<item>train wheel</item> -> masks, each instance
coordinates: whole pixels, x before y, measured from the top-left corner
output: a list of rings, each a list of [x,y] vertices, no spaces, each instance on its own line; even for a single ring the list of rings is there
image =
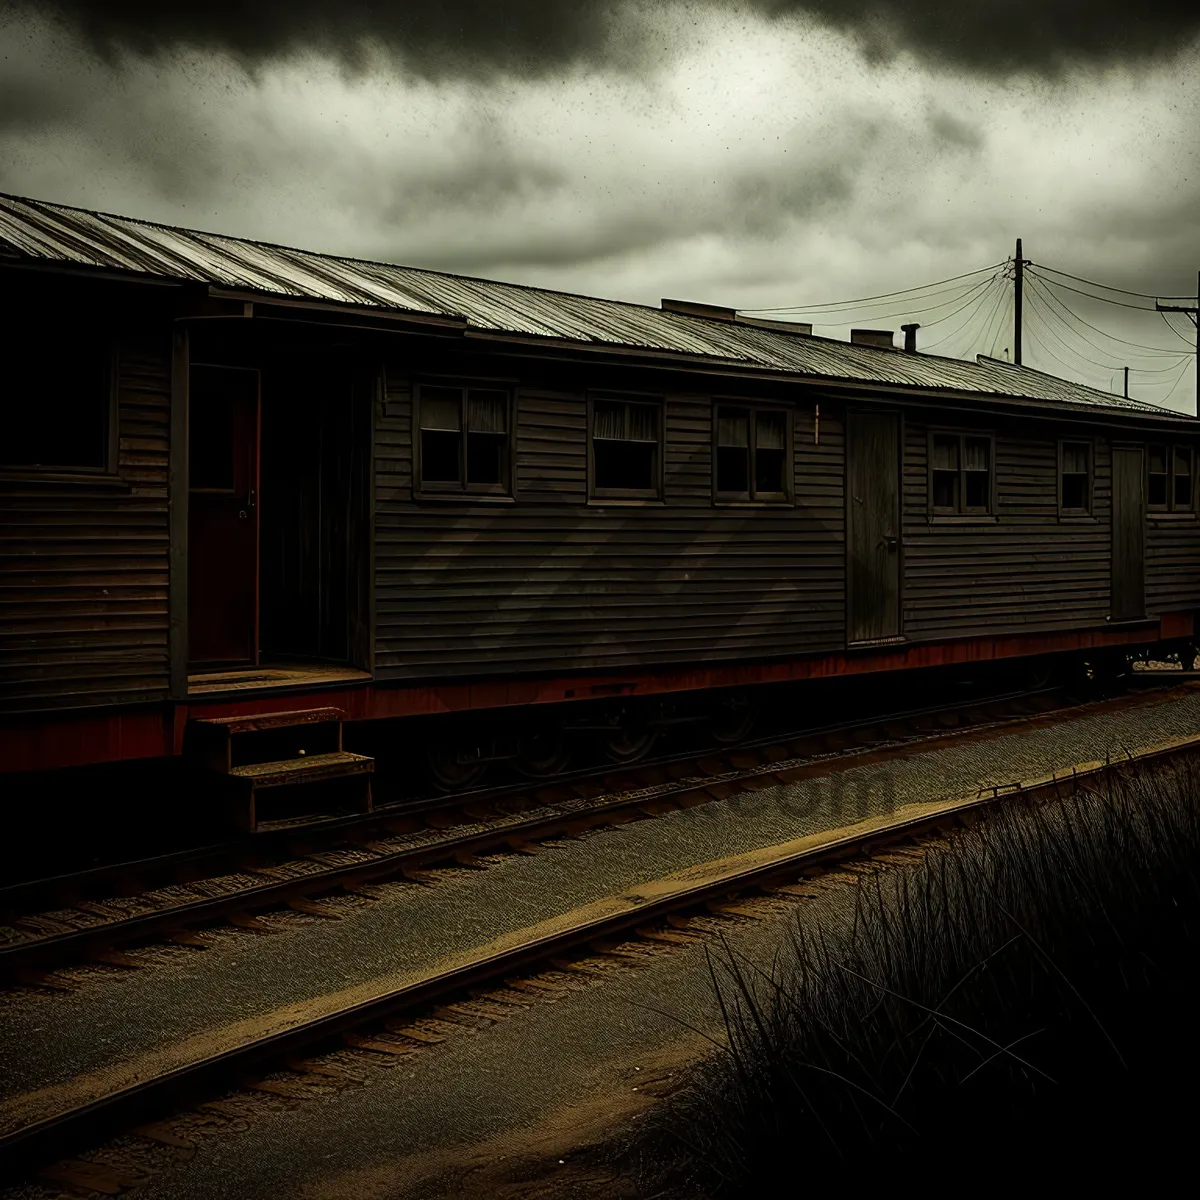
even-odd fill
[[[757,711],[754,705],[743,692],[721,700],[714,713],[710,726],[710,732],[715,741],[722,745],[733,745],[745,739],[753,729],[757,719]]]
[[[445,792],[455,792],[472,787],[482,779],[486,771],[486,762],[462,758],[459,753],[459,743],[452,738],[431,741],[427,751],[427,767],[430,777],[437,788]]]
[[[570,764],[571,750],[565,733],[561,729],[547,728],[530,733],[522,738],[514,764],[518,772],[529,778],[538,779],[553,777],[566,771]]]
[[[611,762],[624,765],[636,762],[650,753],[657,739],[657,731],[649,730],[636,726],[631,726],[614,730],[605,736],[602,746],[604,754]]]

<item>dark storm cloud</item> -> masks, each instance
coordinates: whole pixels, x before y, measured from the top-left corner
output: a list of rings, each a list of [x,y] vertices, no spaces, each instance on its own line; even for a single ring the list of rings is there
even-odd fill
[[[351,67],[364,61],[364,42],[373,40],[427,74],[510,72],[537,76],[580,63],[630,66],[655,62],[659,53],[645,41],[650,26],[632,18],[647,3],[606,3],[599,0],[426,0],[255,0],[105,0],[10,0],[11,6],[61,14],[103,54],[119,47],[149,53],[182,45],[227,51],[248,62],[267,60],[299,48],[334,53]],[[1169,55],[1200,34],[1200,4],[1186,0],[1143,0],[1134,7],[1120,0],[904,0],[904,4],[847,0],[696,0],[696,9],[751,10],[772,18],[806,14],[854,36],[870,58],[885,59],[904,48],[929,61],[1001,74],[1027,69],[1049,73],[1071,63],[1093,64]]]
[[[901,3],[855,0],[750,0],[758,10],[771,14],[807,12],[857,37],[869,56],[887,59],[898,49],[908,49],[927,60],[1000,74],[1024,70],[1050,73],[1070,64],[1099,64],[1141,58],[1169,57],[1200,34],[1200,5],[1193,0],[1143,0],[1134,6],[1122,0],[905,0]]]
[[[352,68],[365,63],[366,43],[373,40],[427,73],[488,72],[497,68],[535,75],[577,62],[618,59],[631,52],[609,7],[584,0],[435,0],[255,0],[107,0],[14,0],[13,7],[58,15],[77,28],[102,55],[121,48],[149,54],[179,47],[225,51],[248,63],[270,60],[295,50],[316,50],[335,55]]]

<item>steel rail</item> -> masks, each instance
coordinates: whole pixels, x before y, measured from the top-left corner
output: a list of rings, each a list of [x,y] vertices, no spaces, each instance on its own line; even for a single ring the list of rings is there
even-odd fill
[[[1056,715],[1054,710],[1038,714],[1024,714],[899,738],[887,737],[852,748],[823,754],[805,755],[653,784],[591,801],[579,801],[580,807],[535,814],[526,819],[498,820],[482,829],[445,833],[429,841],[378,853],[366,861],[331,865],[283,879],[271,876],[269,867],[241,866],[240,872],[268,876],[263,883],[146,912],[0,946],[0,977],[20,978],[23,972],[53,969],[115,946],[154,941],[155,937],[241,914],[404,875],[406,871],[446,864],[483,853],[607,824],[619,813],[655,816],[645,808],[710,789],[771,777],[783,771],[843,762],[888,749],[922,745]],[[984,706],[1057,689],[1040,689],[962,706],[948,705],[905,714],[909,718]],[[888,724],[903,718],[894,716],[812,731],[800,737],[821,736]],[[709,753],[686,756],[681,761],[700,761],[720,756]],[[1120,704],[1125,696],[1092,703]],[[751,747],[735,747],[724,753],[743,753]],[[788,737],[766,741],[764,745],[777,746]]]
[[[1065,691],[1062,684],[956,700],[945,704],[879,714],[860,720],[784,731],[729,745],[714,746],[643,759],[633,764],[605,764],[549,777],[419,799],[389,802],[365,814],[353,814],[267,830],[251,836],[122,861],[0,886],[0,911],[33,912],[36,904],[91,892],[99,885],[145,874],[229,864],[229,870],[254,870],[244,860],[273,850],[281,844],[283,848],[319,837],[326,839],[342,834],[360,834],[397,820],[526,797],[539,789],[600,781],[613,789],[627,773],[631,778],[650,769],[706,758],[761,749],[797,739],[847,733],[888,722],[907,720]]]
[[[1190,735],[1132,752],[1122,759],[1082,764],[1067,771],[946,801],[905,806],[918,811],[889,818],[870,818],[855,825],[693,867],[579,909],[570,924],[544,933],[540,925],[519,932],[514,943],[408,982],[288,1028],[254,1038],[0,1135],[0,1161],[7,1170],[25,1167],[49,1155],[60,1157],[69,1150],[179,1107],[261,1067],[324,1044],[359,1027],[382,1021],[500,976],[525,971],[569,951],[726,896],[757,890],[812,869],[959,822],[963,816],[1019,796],[1034,798],[1097,780],[1109,774],[1200,749],[1200,735]],[[560,924],[562,917],[543,924]]]
[[[397,848],[362,862],[332,865],[284,879],[270,878],[260,884],[58,933],[45,934],[0,947],[0,976],[19,976],[21,972],[68,964],[102,948],[153,939],[155,935],[217,921],[227,916],[394,877],[408,871],[503,848],[515,842],[551,837],[573,827],[605,824],[614,814],[639,810],[715,786],[736,784],[771,776],[788,769],[846,761],[892,747],[911,746],[995,728],[1049,714],[1020,715],[903,738],[886,738],[850,749],[815,755],[802,755],[713,774],[691,776],[620,792],[605,799],[580,802],[580,807],[494,823],[458,834],[448,832],[429,842]],[[963,706],[951,705],[804,733],[800,737],[826,736],[947,711]],[[1055,689],[1043,689],[971,704],[965,708],[979,708]],[[680,761],[700,761],[722,756],[709,752],[684,757]],[[269,867],[241,866],[241,874],[266,874]],[[765,741],[771,747],[797,738],[795,734]],[[752,746],[729,747],[723,754],[746,753]]]

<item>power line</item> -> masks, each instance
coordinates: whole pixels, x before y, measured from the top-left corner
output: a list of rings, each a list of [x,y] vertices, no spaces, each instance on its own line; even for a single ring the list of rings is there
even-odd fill
[[[1043,280],[1031,272],[1034,282],[1034,286],[1038,288],[1045,299],[1051,302],[1073,321],[1083,325],[1111,341],[1156,354],[1173,356],[1177,353],[1165,348],[1130,342],[1099,328],[1077,314],[1049,290],[1053,285],[1053,281]],[[1082,338],[1097,349],[1102,351],[1106,348],[1098,345],[1084,334],[1079,334]]]
[[[1155,402],[1165,405],[1166,401],[1172,396],[1188,369],[1186,361],[1181,368],[1176,371],[1173,379],[1145,383],[1140,385],[1143,388],[1158,388],[1165,387],[1166,389]]]
[[[948,307],[984,289],[993,280],[989,278],[967,286],[961,285],[953,290],[956,294],[949,299],[923,309],[914,310],[906,306],[886,312],[868,314],[861,319],[882,320],[901,315],[920,315]],[[848,310],[842,313],[829,313],[844,318],[835,322],[814,323],[819,327],[832,327],[846,324],[850,314],[862,310]],[[926,323],[932,325],[943,319],[939,317],[935,321]]]
[[[874,314],[880,319],[909,311],[907,302],[896,308],[897,300],[884,299],[870,303],[864,303],[860,305],[853,305],[847,302],[848,306],[839,310],[831,309],[819,310],[815,308],[811,311],[816,315],[826,312],[844,315],[856,312],[865,312],[886,307],[890,312]],[[941,303],[952,303],[954,299],[962,296],[984,281],[977,281],[973,283],[959,283],[947,288],[925,294],[915,294],[908,298],[910,302],[922,301],[953,292],[951,299]]]
[[[1042,329],[1053,338],[1061,348],[1079,362],[1109,375],[1114,370],[1123,369],[1124,363],[1099,362],[1078,350],[1061,336],[1055,323],[1058,319],[1057,315],[1046,309],[1041,298],[1030,295],[1030,309],[1032,314],[1036,315]],[[1069,335],[1074,332],[1064,323],[1059,322]],[[1086,368],[1075,367],[1076,370],[1083,370],[1087,373]]]
[[[1169,357],[1173,360],[1169,366],[1157,368],[1143,368],[1135,365],[1128,368],[1131,372],[1140,376],[1167,374],[1175,372],[1182,362],[1186,370],[1186,361],[1190,356],[1188,352],[1175,352],[1165,351],[1160,357]],[[1056,328],[1047,321],[1047,327],[1055,336],[1059,344],[1081,361],[1101,369],[1118,370],[1124,369],[1127,364],[1106,362],[1100,363],[1068,345],[1057,333]],[[1064,322],[1060,324],[1070,335],[1074,332]],[[1090,340],[1086,343],[1093,348],[1104,349],[1096,346]],[[1039,312],[1039,319],[1045,321],[1046,314]],[[1061,320],[1056,314],[1050,313],[1057,320]]]
[[[1052,329],[1056,336],[1059,325],[1072,337],[1078,336],[1075,332],[1057,313],[1045,306],[1047,293],[1031,290],[1030,303],[1032,308],[1036,297],[1039,308],[1039,315],[1048,327]],[[1125,364],[1119,361],[1099,363],[1071,347],[1066,341],[1060,338],[1060,343],[1067,347],[1082,360],[1104,369],[1121,369]],[[1088,339],[1082,339],[1089,348],[1105,353],[1104,347],[1098,347]]]
[[[987,346],[991,357],[995,357],[995,345],[1003,328],[1003,318],[1006,314],[1006,307],[1007,294],[1005,289],[999,289],[997,302],[993,307],[993,311],[984,327],[983,339],[981,344]]]
[[[1054,280],[1042,280],[1053,287],[1073,292],[1099,302],[1142,311],[1151,312],[1156,310],[1151,306],[1134,305],[1123,301],[1097,296]]]
[[[749,315],[756,314],[819,311],[828,311],[832,309],[902,296],[924,291],[930,288],[965,279],[993,270],[1005,264],[1000,262],[962,274],[916,287],[870,297],[802,306],[786,306],[782,307],[738,310]]]
[[[1067,334],[1074,339],[1081,339],[1088,348],[1105,356],[1122,353],[1097,344],[1084,330],[1089,329],[1112,342],[1129,347],[1134,358],[1174,360],[1168,366],[1157,368],[1134,366],[1127,368],[1139,377],[1141,387],[1165,388],[1158,402],[1164,403],[1172,397],[1189,368],[1189,360],[1197,357],[1195,349],[1173,352],[1168,348],[1133,342],[1108,333],[1080,316],[1057,293],[1061,291],[1074,292],[1094,301],[1142,311],[1157,311],[1172,332],[1189,346],[1191,340],[1179,332],[1167,318],[1156,299],[1154,309],[1084,292],[1056,280],[1040,276],[1032,281],[1031,298],[1038,297],[1037,319],[1047,332],[1070,357],[1093,367],[1114,369],[1124,365],[1108,362],[1101,364],[1077,350],[1056,334],[1056,325],[1065,325]],[[1045,353],[1070,371],[1070,366],[1048,346],[1042,346]],[[1146,294],[1128,292],[1123,289],[1111,290],[1141,298]],[[1066,273],[1057,273],[1093,285],[1094,281],[1081,280]],[[1075,367],[1086,376],[1087,368]]]
[[[1164,401],[1171,396],[1183,377],[1186,373],[1189,364],[1185,362],[1176,375],[1174,379],[1170,382],[1170,386],[1163,396]],[[1162,386],[1162,383],[1149,385],[1150,386]]]
[[[927,351],[945,343],[966,327],[977,314],[978,310],[982,305],[987,294],[986,290],[978,296],[973,298],[971,304],[974,308],[961,323],[938,340],[925,346],[924,349]],[[999,276],[995,276],[989,281],[989,286],[997,283]],[[948,314],[941,320],[946,320],[957,313]],[[969,307],[964,304],[963,308]]]
[[[1179,332],[1171,322],[1166,313],[1159,310],[1159,314],[1168,327],[1174,333],[1189,346],[1193,343],[1191,338]],[[1188,353],[1196,354],[1195,350],[1191,350]]]
[[[1171,376],[1160,381],[1145,380],[1144,386],[1168,386],[1171,395],[1196,355],[1189,338],[1178,330],[1158,305],[1160,300],[1191,297],[1163,297],[1116,287],[1025,260],[1029,278],[1029,316],[1039,338],[1039,349],[1071,374],[1106,373],[1111,390],[1112,371],[1126,369],[1140,377]],[[951,322],[965,313],[944,335],[923,347],[926,352],[944,346],[943,356],[950,356],[954,347],[979,345],[994,354],[1003,330],[1009,292],[1004,283],[1013,279],[1013,258],[912,288],[855,299],[807,305],[737,310],[745,314],[824,315],[834,318],[817,326],[828,329],[857,321],[884,321],[899,316],[938,315],[922,322],[927,331]],[[1180,351],[1119,337],[1085,319],[1067,300],[1065,293],[1072,293],[1094,302],[1145,312],[1158,312],[1170,331],[1190,348]],[[1109,361],[1110,357],[1170,361],[1169,365],[1154,368]],[[1086,291],[1065,282],[1065,279],[1097,291]],[[1133,303],[1118,296],[1152,303]]]
[[[1181,362],[1186,370],[1188,356],[1182,353],[1176,361],[1167,367],[1153,369],[1133,367],[1129,368],[1131,372],[1140,376],[1149,375],[1158,375],[1170,373],[1177,370]]]
[[[1047,355],[1068,371],[1074,374],[1090,374],[1090,372],[1081,369],[1077,366],[1073,366],[1065,361],[1058,355],[1043,341],[1038,347],[1039,353]],[[1030,310],[1031,317],[1037,315],[1040,324],[1041,319],[1039,314],[1036,314],[1031,303]],[[1048,328],[1043,323],[1042,328],[1049,332]],[[1070,353],[1070,347],[1063,347]],[[1105,391],[1104,387],[1096,390]],[[1087,386],[1095,386],[1091,384]]]
[[[1062,351],[1078,362],[1072,365],[1055,352],[1046,340],[1039,339],[1037,349],[1072,374],[1090,377],[1092,373],[1087,367],[1096,368],[1106,373],[1108,386],[1099,388],[1115,394],[1112,384],[1112,367],[1105,364],[1100,364],[1081,354],[1063,340],[1046,319],[1046,312],[1040,299],[1035,303],[1031,294],[1030,313],[1032,323],[1038,331],[1052,337]],[[1142,387],[1165,387],[1164,401],[1172,395],[1188,368],[1187,355],[1180,353],[1181,362],[1162,369],[1130,368],[1131,373],[1139,376],[1154,375],[1173,375],[1169,380],[1144,380]],[[1087,364],[1081,367],[1078,363]]]
[[[981,301],[975,315],[982,318],[977,332],[973,332],[971,328],[972,322],[968,322],[965,327],[967,334],[956,356],[961,356],[968,353],[976,346],[984,343],[989,329],[1005,298],[1006,290],[1002,285],[995,289],[995,293],[990,299],[990,307],[986,301]]]
[[[1080,282],[1109,291],[1113,291],[1122,294],[1154,300],[1161,299],[1189,299],[1189,296],[1165,296],[1134,292],[1079,277],[1041,264],[1036,264],[1043,270]],[[1104,299],[1101,297],[1092,297],[1098,299]]]

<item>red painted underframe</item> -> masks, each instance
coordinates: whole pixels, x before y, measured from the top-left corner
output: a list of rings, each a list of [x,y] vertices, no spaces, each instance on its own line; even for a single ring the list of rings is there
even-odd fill
[[[885,647],[765,664],[732,664],[674,671],[666,670],[565,678],[500,680],[418,686],[381,683],[353,685],[304,692],[241,694],[236,698],[114,712],[46,714],[7,720],[0,724],[0,773],[160,757],[181,752],[184,726],[189,718],[272,712],[331,705],[344,709],[350,721],[480,710],[627,695],[647,695],[927,667],[1166,640],[1191,635],[1195,630],[1192,612],[1163,614],[1157,630],[1152,626],[1007,636]]]

